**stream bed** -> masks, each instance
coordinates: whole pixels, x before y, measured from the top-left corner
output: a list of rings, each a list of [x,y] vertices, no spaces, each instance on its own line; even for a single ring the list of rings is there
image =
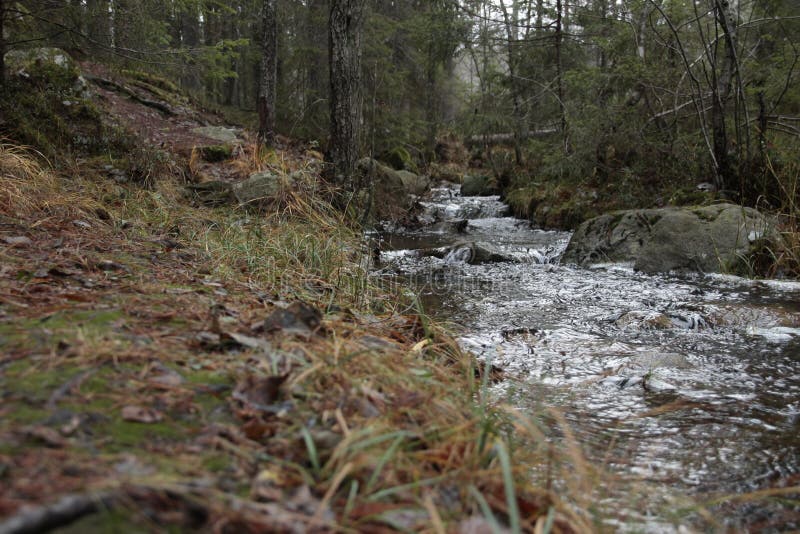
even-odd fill
[[[514,377],[495,386],[497,395],[526,413],[557,407],[577,437],[587,459],[621,482],[595,494],[599,525],[610,530],[668,532],[712,526],[726,530],[779,530],[800,528],[800,504],[797,493],[769,498],[724,499],[729,496],[800,485],[800,282],[756,281],[721,275],[647,275],[621,264],[581,268],[558,263],[571,235],[567,232],[545,231],[512,217],[498,197],[461,197],[454,185],[434,188],[423,202],[422,227],[412,230],[396,228],[378,234],[381,251],[377,276],[401,278],[415,286],[428,314],[456,325],[461,345]],[[693,504],[711,505],[722,496],[724,502],[711,507],[712,516],[703,518]],[[490,254],[475,254],[476,245],[491,250]]]

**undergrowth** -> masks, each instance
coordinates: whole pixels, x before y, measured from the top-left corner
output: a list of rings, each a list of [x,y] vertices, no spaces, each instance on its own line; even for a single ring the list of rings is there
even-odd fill
[[[195,529],[193,521],[225,531],[249,532],[287,528],[335,531],[458,529],[470,524],[522,532],[588,532],[597,525],[587,511],[593,499],[589,481],[596,475],[568,430],[559,439],[568,446],[559,453],[542,422],[493,401],[489,373],[401,293],[378,288],[369,278],[360,235],[328,203],[316,175],[294,157],[269,155],[256,162],[260,168],[294,172],[295,186],[265,211],[194,207],[186,201],[179,179],[158,180],[150,189],[114,183],[103,176],[55,175],[38,155],[5,143],[0,148],[0,209],[11,230],[30,241],[6,249],[0,287],[0,333],[4,334],[0,437],[4,482],[0,497],[0,514],[13,513],[21,503],[51,502],[64,491],[88,491],[114,496],[114,508],[138,524]],[[321,325],[313,333],[259,333],[257,323],[296,300],[321,312]],[[546,477],[577,481],[574,494],[547,488]],[[22,475],[35,457],[40,478],[54,481],[45,488]],[[36,249],[52,252],[25,259]],[[70,413],[66,423],[52,415]],[[138,513],[147,502],[149,516]]]

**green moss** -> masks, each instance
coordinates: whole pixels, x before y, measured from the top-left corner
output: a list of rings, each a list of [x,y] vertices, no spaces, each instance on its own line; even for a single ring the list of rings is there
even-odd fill
[[[54,532],[58,534],[82,534],[86,533],[103,534],[117,534],[123,532],[130,534],[150,534],[154,529],[138,524],[130,513],[121,509],[103,509],[97,513],[89,515],[67,526],[56,529]]]
[[[23,359],[13,363],[4,369],[3,378],[0,382],[3,386],[4,391],[12,394],[23,395],[29,400],[38,401],[46,401],[52,391],[64,383],[74,370],[59,368],[53,368],[44,370],[38,369],[31,369],[30,361]]]
[[[143,83],[174,94],[180,94],[180,89],[172,82],[163,77],[154,74],[136,70],[123,70],[122,74],[128,77]]]
[[[64,94],[69,88],[59,87],[57,83],[50,85],[38,85],[33,81],[14,78],[9,81],[6,91],[0,97],[0,113],[5,119],[0,126],[0,135],[22,144],[33,146],[55,164],[71,154],[92,155],[125,152],[131,144],[130,136],[118,127],[104,122],[102,112],[88,100]]]
[[[229,457],[217,452],[211,452],[202,457],[202,464],[203,468],[213,473],[225,471],[231,466],[231,461]]]
[[[49,417],[50,413],[46,409],[33,407],[28,404],[16,403],[13,409],[3,417],[11,424],[15,424],[32,425],[43,421]]]
[[[108,422],[98,425],[97,430],[99,435],[106,436],[112,440],[105,450],[111,452],[120,452],[132,447],[136,447],[149,444],[155,441],[163,441],[176,442],[188,439],[193,433],[193,429],[181,425],[174,421],[165,420],[157,423],[144,423],[125,421],[116,413]]]
[[[379,159],[387,164],[395,170],[406,170],[417,173],[418,172],[418,168],[408,150],[401,146],[397,146],[383,153]]]
[[[201,148],[201,153],[204,160],[211,163],[224,161],[232,157],[232,147],[225,145],[214,145],[210,146],[206,146]]]

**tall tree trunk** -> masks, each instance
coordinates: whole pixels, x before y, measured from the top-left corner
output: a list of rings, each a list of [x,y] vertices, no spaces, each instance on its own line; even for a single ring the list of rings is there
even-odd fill
[[[5,57],[7,46],[5,36],[5,29],[6,11],[5,0],[0,0],[0,90],[4,89],[6,84],[6,74]]]
[[[563,38],[562,24],[563,20],[563,9],[562,0],[557,0],[556,7],[557,11],[556,16],[556,24],[555,39],[557,91],[558,104],[560,112],[560,116],[561,130],[563,138],[563,144],[565,153],[570,151],[570,147],[568,125],[564,100],[563,73],[562,48]]]
[[[263,143],[270,144],[274,141],[275,133],[275,120],[276,114],[275,110],[277,79],[277,27],[276,0],[264,0],[262,15],[262,55],[260,65],[260,72],[257,102],[257,107],[259,118],[259,138]]]
[[[718,76],[714,67],[713,75],[717,78],[713,81],[715,86],[712,97],[712,120],[713,142],[715,157],[717,163],[716,186],[721,190],[732,186],[735,176],[735,170],[729,154],[729,144],[726,121],[726,115],[727,105],[733,85],[737,62],[736,57],[736,36],[735,29],[736,21],[732,19],[732,12],[728,0],[714,0],[714,10],[716,19],[723,32],[723,40],[725,52],[720,71]]]
[[[107,53],[111,45],[111,25],[109,0],[87,0],[86,4],[87,20],[87,31],[88,37],[92,40],[91,45],[101,57]]]
[[[433,45],[429,43],[429,48],[426,68],[425,99],[425,115],[426,125],[425,148],[425,157],[428,162],[432,162],[435,156],[436,136],[438,128],[437,111],[439,96],[436,90],[436,77],[437,63],[431,50]]]
[[[365,4],[365,0],[332,0],[330,8],[329,33],[330,101],[330,138],[328,156],[333,168],[333,182],[342,187],[344,193],[355,193],[361,186],[355,179],[355,170],[358,156],[359,144],[358,130],[361,126],[361,45]]]
[[[523,108],[523,102],[522,87],[518,78],[518,50],[517,52],[519,13],[518,0],[513,0],[512,13],[510,17],[504,0],[500,0],[500,5],[502,9],[506,31],[507,60],[511,87],[513,108],[514,136],[515,140],[514,144],[515,160],[518,165],[524,165],[522,153],[522,141],[527,137],[527,115]]]

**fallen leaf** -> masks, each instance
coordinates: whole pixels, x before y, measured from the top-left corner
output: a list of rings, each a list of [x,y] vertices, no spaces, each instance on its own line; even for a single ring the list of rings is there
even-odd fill
[[[278,400],[280,396],[280,386],[288,379],[288,374],[282,375],[272,376],[264,378],[255,376],[251,374],[238,384],[234,393],[234,398],[258,406],[266,406],[271,404]]]
[[[149,369],[150,375],[147,380],[163,385],[172,387],[179,386],[185,382],[185,380],[181,374],[176,371],[165,366],[159,363],[156,363]]]
[[[412,353],[419,353],[426,347],[431,344],[431,340],[429,339],[424,339],[413,346],[411,350]]]
[[[127,406],[123,408],[121,413],[123,420],[131,422],[137,422],[149,424],[159,422],[163,419],[163,415],[158,411],[154,409],[140,406]]]
[[[259,441],[264,438],[273,435],[275,432],[275,424],[270,424],[264,421],[259,417],[254,417],[249,420],[242,426],[242,430],[247,438],[254,441]]]
[[[283,480],[279,473],[271,470],[262,470],[253,481],[251,489],[251,498],[257,502],[281,502],[285,499],[283,491],[279,486],[283,484]]]
[[[245,348],[256,349],[267,351],[270,351],[272,348],[271,344],[266,340],[232,332],[233,333],[226,333],[222,334],[222,338],[228,337],[232,340]]]
[[[302,302],[298,301],[293,303],[284,309],[278,309],[273,312],[265,319],[263,327],[265,332],[273,332],[281,330],[288,333],[307,335],[317,332],[321,328],[322,316],[321,312],[315,308]]]
[[[102,260],[96,263],[96,268],[99,270],[108,272],[111,271],[119,271],[130,272],[130,269],[126,266],[111,260]]]

